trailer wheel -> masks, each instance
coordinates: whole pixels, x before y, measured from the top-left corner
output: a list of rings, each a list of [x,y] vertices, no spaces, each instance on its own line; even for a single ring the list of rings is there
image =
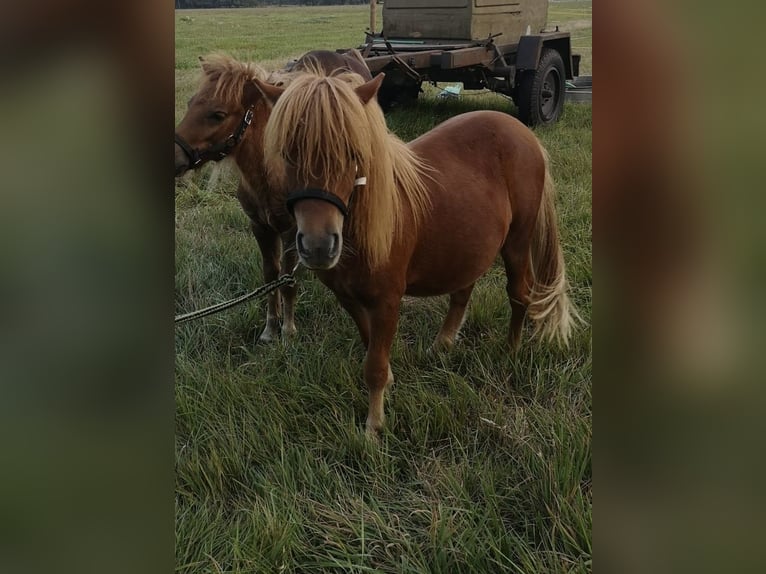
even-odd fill
[[[421,89],[421,83],[415,83],[403,85],[386,85],[385,80],[378,92],[378,102],[384,112],[396,107],[406,107],[416,103]]]
[[[525,71],[521,75],[515,100],[519,110],[519,119],[529,126],[543,125],[556,122],[559,118],[563,109],[565,94],[565,70],[563,60],[559,52],[553,49],[543,48],[536,71]]]

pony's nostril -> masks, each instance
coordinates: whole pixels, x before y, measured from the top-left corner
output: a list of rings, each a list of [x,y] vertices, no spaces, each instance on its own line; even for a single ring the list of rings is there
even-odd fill
[[[337,253],[339,245],[339,236],[336,232],[331,235],[331,242],[330,249],[329,251],[331,255],[335,255]]]
[[[303,242],[303,237],[304,237],[303,233],[297,232],[296,242],[299,252],[306,254],[307,252]]]
[[[334,259],[340,251],[341,239],[340,234],[332,233],[319,238],[313,237],[309,234],[308,239],[303,233],[299,232],[296,235],[296,247],[300,256],[306,260],[316,261],[320,261],[328,259]]]

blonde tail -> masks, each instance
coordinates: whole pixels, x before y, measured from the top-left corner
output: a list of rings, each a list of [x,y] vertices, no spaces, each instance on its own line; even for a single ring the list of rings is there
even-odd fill
[[[531,247],[534,276],[534,282],[530,296],[530,304],[527,310],[528,315],[534,322],[534,336],[539,336],[550,341],[557,339],[563,346],[567,346],[573,329],[582,319],[568,296],[568,281],[566,275],[563,253],[559,242],[555,206],[555,189],[549,169],[549,160],[547,152],[541,147],[545,162],[545,178],[543,195]]]

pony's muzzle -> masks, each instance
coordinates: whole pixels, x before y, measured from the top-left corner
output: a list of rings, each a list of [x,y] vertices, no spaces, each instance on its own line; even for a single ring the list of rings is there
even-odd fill
[[[177,177],[184,174],[188,170],[190,166],[189,158],[186,152],[176,143],[175,146],[175,176]]]
[[[302,263],[307,267],[313,269],[328,269],[333,267],[338,261],[342,246],[342,237],[337,233],[327,233],[319,235],[311,234],[305,234],[298,230],[296,237],[296,246]]]

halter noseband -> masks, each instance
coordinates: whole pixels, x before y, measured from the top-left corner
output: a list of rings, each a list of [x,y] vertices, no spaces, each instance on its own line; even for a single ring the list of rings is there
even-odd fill
[[[252,123],[254,113],[252,105],[246,111],[237,129],[222,142],[214,145],[202,151],[192,147],[177,133],[175,133],[175,142],[185,153],[190,163],[189,169],[196,167],[205,161],[212,160],[219,160],[224,159],[241,140],[247,127]]]
[[[286,206],[289,213],[294,216],[294,208],[296,203],[305,199],[318,199],[329,203],[333,205],[342,213],[344,217],[348,217],[348,207],[337,195],[320,188],[306,188],[290,192],[286,199]],[[361,186],[366,185],[367,181],[367,177],[357,177],[354,182],[354,188]]]
[[[319,188],[308,188],[294,191],[289,194],[286,199],[286,206],[289,213],[294,216],[294,207],[297,202],[306,199],[317,199],[333,204],[346,218],[348,214],[348,208],[344,202],[336,195]]]

